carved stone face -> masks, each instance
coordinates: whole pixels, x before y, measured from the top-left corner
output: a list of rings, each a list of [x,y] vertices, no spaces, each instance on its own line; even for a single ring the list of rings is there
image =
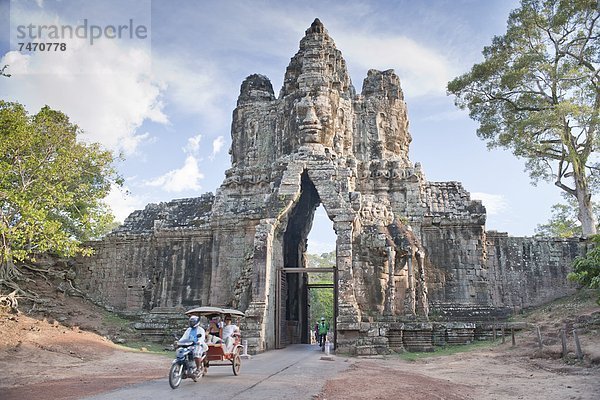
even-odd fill
[[[318,117],[317,116],[314,106],[311,104],[307,109],[305,113],[305,117],[300,124],[299,128],[301,139],[306,143],[321,143],[321,136],[322,126]]]
[[[332,121],[332,112],[334,108],[333,102],[326,93],[320,92],[316,95],[308,95],[300,100],[295,107],[298,130],[300,135],[299,140],[301,144],[310,143],[320,143],[327,147],[332,147],[334,135]]]

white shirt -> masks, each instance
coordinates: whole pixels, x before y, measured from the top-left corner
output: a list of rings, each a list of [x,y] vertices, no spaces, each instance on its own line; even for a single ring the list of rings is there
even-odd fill
[[[222,339],[224,340],[233,335],[239,329],[236,325],[232,324],[228,324],[230,325],[225,325],[223,328],[223,337]]]
[[[205,342],[205,331],[201,326],[197,326],[197,335],[198,343],[200,344],[204,344]],[[194,339],[191,335],[192,328],[188,327],[181,338],[180,337],[180,341],[189,340],[194,340]]]

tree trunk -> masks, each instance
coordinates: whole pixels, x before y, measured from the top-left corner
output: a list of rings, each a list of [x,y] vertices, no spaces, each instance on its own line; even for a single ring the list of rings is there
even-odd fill
[[[587,238],[598,233],[596,228],[597,222],[595,217],[592,211],[591,202],[588,194],[586,199],[581,199],[582,196],[578,196],[578,200],[579,208],[578,218],[582,225],[583,236]]]
[[[597,222],[592,210],[592,203],[586,177],[576,173],[574,178],[575,182],[575,193],[578,203],[578,218],[582,225],[583,236],[587,238],[593,235],[597,234]]]
[[[4,281],[12,281],[19,277],[20,273],[15,265],[11,259],[8,260],[0,261],[0,283]]]

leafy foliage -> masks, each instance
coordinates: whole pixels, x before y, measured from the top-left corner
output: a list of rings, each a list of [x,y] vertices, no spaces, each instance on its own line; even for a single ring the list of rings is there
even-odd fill
[[[546,237],[562,237],[566,238],[571,237],[581,237],[583,234],[581,224],[577,219],[577,205],[573,198],[567,198],[567,204],[556,204],[552,206],[552,214],[550,220],[545,224],[538,225],[536,229],[536,235]],[[596,203],[593,203],[592,208],[597,221],[600,214],[600,205]]]
[[[600,235],[596,235],[590,238],[594,246],[584,257],[577,257],[574,262],[573,267],[573,272],[569,273],[568,279],[572,281],[577,282],[584,286],[594,289],[600,289]],[[597,301],[600,306],[600,296]]]
[[[310,316],[310,327],[312,327],[319,321],[321,317],[325,317],[330,323],[334,320],[334,293],[332,288],[312,288],[309,294],[309,303],[311,307]],[[328,253],[324,253],[320,255],[307,254],[307,266],[313,268],[329,268],[334,267],[336,258],[335,251]],[[311,273],[309,276],[309,283],[333,283],[333,273]]]
[[[558,203],[552,206],[552,215],[548,223],[536,226],[536,234],[540,236],[551,237],[566,237],[564,238],[581,236],[581,225],[577,220],[575,214],[577,213],[570,206]]]
[[[307,266],[311,268],[330,268],[335,267],[336,261],[336,255],[334,251],[327,253],[322,253],[321,255],[311,254],[306,254],[307,258]],[[333,282],[332,278],[331,273],[314,273],[309,276],[310,283],[323,282]]]
[[[314,288],[310,290],[310,295],[309,299],[311,307],[310,318],[310,327],[314,327],[317,322],[323,317],[331,324],[334,319],[334,296],[333,289],[329,288]]]
[[[14,263],[32,260],[35,253],[52,252],[62,256],[72,256],[80,253],[89,254],[90,250],[83,247],[81,242],[101,235],[114,220],[109,210],[102,200],[107,194],[112,183],[122,183],[112,165],[114,160],[111,153],[100,148],[98,144],[87,144],[76,141],[81,129],[69,122],[67,115],[44,106],[36,115],[29,115],[21,104],[0,101],[0,270],[2,278],[10,278],[10,268],[14,268]]]
[[[599,12],[597,0],[522,0],[521,7],[510,13],[506,35],[494,37],[491,45],[483,49],[484,61],[473,66],[470,72],[456,78],[448,84],[448,92],[455,95],[457,107],[469,109],[471,118],[479,122],[478,136],[488,142],[488,146],[511,149],[514,155],[527,159],[526,167],[535,183],[539,179],[551,181],[571,196],[576,198],[584,235],[595,234],[596,226],[591,208],[591,195],[597,182],[599,168],[598,158],[593,156],[600,146],[599,121],[600,99],[600,43]]]

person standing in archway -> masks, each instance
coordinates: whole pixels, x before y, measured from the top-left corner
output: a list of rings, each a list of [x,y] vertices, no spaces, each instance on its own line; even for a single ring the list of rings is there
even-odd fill
[[[329,330],[329,324],[326,322],[324,317],[321,317],[321,319],[318,325],[319,340],[319,344],[322,350],[323,351],[324,351],[326,340],[327,335]]]

